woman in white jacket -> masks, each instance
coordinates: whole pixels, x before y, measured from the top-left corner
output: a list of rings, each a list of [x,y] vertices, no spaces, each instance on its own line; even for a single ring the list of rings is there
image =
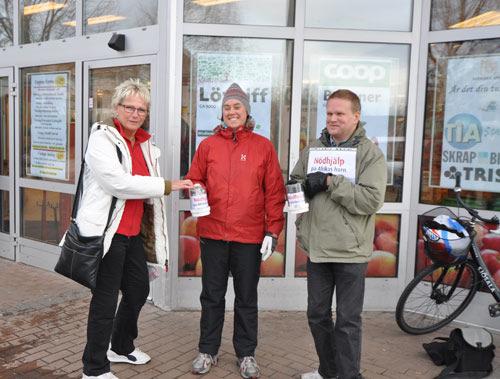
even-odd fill
[[[84,187],[76,222],[82,235],[87,236],[103,235],[113,197],[118,198],[104,240],[104,253],[90,305],[87,332],[87,342],[83,356],[83,378],[113,379],[117,377],[110,372],[110,362],[121,362],[135,364],[144,364],[151,360],[149,356],[134,346],[134,340],[138,334],[137,323],[139,314],[149,294],[149,281],[147,264],[162,266],[168,265],[168,240],[163,196],[174,190],[192,188],[191,180],[164,180],[160,175],[159,164],[160,150],[150,142],[151,136],[141,127],[149,111],[150,97],[148,88],[138,80],[130,79],[117,86],[112,99],[114,118],[93,125],[85,157]],[[120,289],[122,293],[121,301],[115,316]],[[122,153],[119,159],[118,150]]]

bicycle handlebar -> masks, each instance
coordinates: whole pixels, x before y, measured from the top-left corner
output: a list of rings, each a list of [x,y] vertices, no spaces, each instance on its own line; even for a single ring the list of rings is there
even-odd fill
[[[460,205],[462,207],[467,210],[469,214],[473,217],[482,221],[483,222],[498,225],[500,224],[500,222],[497,216],[493,216],[493,217],[489,219],[481,217],[477,211],[469,207],[465,204],[461,198],[460,194],[461,190],[460,181],[461,183],[461,174],[460,172],[456,172],[455,177],[456,181],[455,182],[455,186],[454,190],[457,201]]]

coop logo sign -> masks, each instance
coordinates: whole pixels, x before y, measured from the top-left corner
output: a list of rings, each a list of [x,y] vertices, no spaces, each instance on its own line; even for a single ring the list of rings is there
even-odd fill
[[[368,61],[337,60],[333,61],[331,60],[322,62],[321,73],[322,78],[322,83],[339,86],[344,85],[350,85],[350,86],[362,83],[365,86],[384,86],[389,84],[390,75],[390,65],[388,62],[380,61]]]

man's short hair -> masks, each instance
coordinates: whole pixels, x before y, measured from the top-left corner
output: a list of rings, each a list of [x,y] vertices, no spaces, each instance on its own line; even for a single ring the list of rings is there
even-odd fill
[[[336,98],[346,100],[351,102],[351,106],[352,110],[353,113],[360,112],[361,112],[361,107],[360,100],[357,94],[347,89],[340,89],[335,91],[329,95],[328,100]]]

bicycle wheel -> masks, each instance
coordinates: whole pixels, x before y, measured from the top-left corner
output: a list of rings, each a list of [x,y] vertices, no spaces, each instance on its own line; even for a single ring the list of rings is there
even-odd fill
[[[435,331],[451,322],[469,305],[477,291],[480,283],[479,275],[473,263],[468,261],[457,265],[444,266],[436,263],[422,270],[407,286],[399,298],[396,310],[396,320],[399,327],[404,331],[410,334],[423,334]]]

